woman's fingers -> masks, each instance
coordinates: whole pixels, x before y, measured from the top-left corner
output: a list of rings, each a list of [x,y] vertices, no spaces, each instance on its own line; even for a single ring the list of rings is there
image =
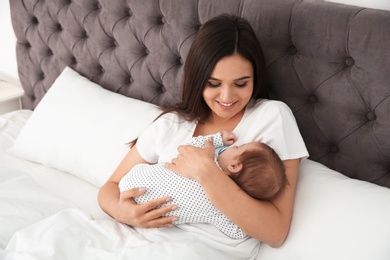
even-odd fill
[[[144,194],[146,190],[146,189],[142,187],[140,188],[135,188],[127,190],[122,191],[120,194],[120,200],[132,199],[133,198]]]
[[[167,227],[172,226],[173,222],[177,221],[179,219],[175,216],[161,217],[164,215],[172,211],[177,209],[177,205],[173,204],[170,205],[160,206],[171,201],[171,197],[164,197],[149,201],[143,204],[136,204],[133,198],[137,196],[141,195],[145,193],[145,188],[132,188],[134,189],[126,190],[120,193],[120,198],[121,202],[127,205],[128,210],[126,214],[129,222],[123,221],[128,224],[145,228],[150,228]]]
[[[143,204],[140,204],[140,206],[142,206],[145,212],[147,212],[160,206],[165,203],[172,201],[173,200],[169,197],[164,197],[156,199],[147,202]]]
[[[140,226],[146,228],[157,227],[163,227],[172,226],[173,223],[179,219],[175,216],[170,216],[162,217],[166,214],[177,209],[177,205],[172,204],[164,206],[157,208],[156,207],[160,206],[165,203],[171,201],[169,197],[160,198],[155,200],[150,201],[144,204],[138,205],[142,210],[143,214],[142,216],[143,220],[140,222]]]

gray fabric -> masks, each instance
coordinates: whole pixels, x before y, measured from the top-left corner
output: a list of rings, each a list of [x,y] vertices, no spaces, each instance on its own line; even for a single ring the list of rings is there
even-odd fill
[[[10,0],[12,20],[18,42],[16,46],[20,79],[26,92],[23,101],[23,107],[34,109],[66,64],[106,88],[121,94],[161,105],[173,104],[181,98],[182,67],[194,36],[200,25],[212,17],[221,13],[233,13],[247,18],[254,28],[262,45],[267,65],[272,98],[286,102],[293,110],[312,159],[318,161],[351,177],[390,187],[390,58],[390,12],[317,1],[279,0],[188,0],[184,1],[170,0],[159,1],[155,0],[72,0],[34,1]]]

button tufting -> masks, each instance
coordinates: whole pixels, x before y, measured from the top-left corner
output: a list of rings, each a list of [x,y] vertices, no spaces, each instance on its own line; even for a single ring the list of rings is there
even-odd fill
[[[150,53],[150,52],[146,47],[145,51],[145,55],[149,55]]]
[[[166,20],[164,16],[161,18],[161,23],[164,24],[166,23]]]
[[[129,79],[129,83],[133,83],[134,81],[134,80],[130,75]]]
[[[311,104],[315,104],[318,100],[316,96],[314,95],[312,95],[308,98],[307,103]]]
[[[132,16],[133,14],[132,10],[131,10],[129,7],[127,11],[128,15],[128,16]]]
[[[292,55],[296,55],[298,52],[295,46],[291,46],[289,50],[289,53]]]
[[[368,115],[366,115],[368,120],[372,121],[376,119],[376,116],[374,112],[371,111],[366,114]]]
[[[332,146],[331,145],[330,150],[332,153],[337,153],[338,151],[338,150],[337,146]]]
[[[38,24],[38,19],[36,17],[32,17],[31,22],[31,23],[36,24]]]
[[[348,66],[353,66],[355,63],[354,59],[351,57],[347,57],[345,60],[345,64]]]

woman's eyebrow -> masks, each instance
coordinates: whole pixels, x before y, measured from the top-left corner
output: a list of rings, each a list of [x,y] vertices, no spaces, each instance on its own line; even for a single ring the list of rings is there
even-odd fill
[[[234,81],[245,80],[245,79],[249,79],[252,77],[248,76],[243,76],[243,77],[236,79],[234,79]],[[220,81],[222,80],[213,77],[209,77],[210,80],[215,80]]]
[[[234,80],[236,81],[248,79],[252,78],[249,76],[245,76],[243,77],[242,77]]]

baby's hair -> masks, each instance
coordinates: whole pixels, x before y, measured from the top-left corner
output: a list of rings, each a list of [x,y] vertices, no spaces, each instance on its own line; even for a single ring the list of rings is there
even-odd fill
[[[238,185],[251,196],[257,199],[266,200],[272,200],[279,196],[285,189],[287,185],[289,185],[284,165],[281,159],[271,147],[263,143],[259,143],[259,149],[247,150],[240,155],[239,160],[243,165],[242,170],[237,175],[233,175],[233,178]]]

